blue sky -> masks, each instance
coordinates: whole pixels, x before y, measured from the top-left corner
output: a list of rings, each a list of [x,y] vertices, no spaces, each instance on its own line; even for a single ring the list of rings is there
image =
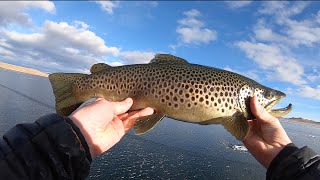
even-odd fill
[[[46,72],[82,72],[87,73],[91,65],[98,62],[103,62],[113,65],[118,65],[140,63],[148,63],[155,53],[168,53],[185,58],[190,62],[215,67],[232,71],[242,74],[256,80],[262,84],[285,92],[288,96],[278,106],[283,107],[290,103],[294,104],[294,109],[287,117],[302,117],[320,121],[320,31],[320,2],[280,2],[276,1],[270,2],[236,1],[225,2],[207,1],[172,1],[129,1],[71,2],[30,1],[32,2],[0,2],[0,6],[4,7],[0,13],[0,61],[30,67]]]

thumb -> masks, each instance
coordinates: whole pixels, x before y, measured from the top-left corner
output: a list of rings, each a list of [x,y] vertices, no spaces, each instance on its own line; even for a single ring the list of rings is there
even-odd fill
[[[114,114],[117,115],[122,114],[128,111],[131,107],[133,103],[133,100],[130,98],[128,98],[120,102],[111,102],[114,108],[113,111]]]
[[[276,118],[271,115],[266,111],[264,107],[262,107],[258,101],[258,99],[255,95],[253,98],[251,98],[250,104],[251,110],[253,114],[256,118],[258,120],[259,120],[264,123],[271,123],[277,120]]]

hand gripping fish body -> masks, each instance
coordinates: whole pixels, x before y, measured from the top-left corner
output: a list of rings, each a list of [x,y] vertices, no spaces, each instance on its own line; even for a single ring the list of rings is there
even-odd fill
[[[153,128],[164,116],[169,117],[177,120],[205,125],[212,124],[221,124],[234,136],[239,140],[243,140],[249,132],[249,126],[246,120],[254,118],[250,110],[249,103],[251,97],[256,95],[260,103],[268,112],[277,117],[283,116],[290,112],[292,108],[291,103],[285,108],[271,110],[272,107],[285,97],[284,93],[264,86],[250,79],[238,74],[224,70],[195,64],[191,64],[181,58],[167,54],[158,54],[147,64],[140,64],[112,67],[106,64],[101,63],[91,66],[91,75],[72,73],[56,73],[48,75],[51,83],[56,100],[56,109],[57,113],[63,116],[68,116],[83,102],[93,97],[101,97],[110,101],[120,101],[130,97],[132,98],[134,103],[130,110],[138,110],[149,106],[155,110],[155,114],[149,116],[143,117],[136,121],[134,128],[137,134],[142,134]]]

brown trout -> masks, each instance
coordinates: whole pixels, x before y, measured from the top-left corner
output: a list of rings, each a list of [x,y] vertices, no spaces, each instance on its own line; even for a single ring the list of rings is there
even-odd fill
[[[276,109],[271,108],[285,97],[285,93],[269,88],[241,75],[221,69],[194,64],[190,64],[184,59],[168,54],[158,54],[147,64],[140,64],[112,67],[106,64],[101,63],[93,65],[90,70],[90,75],[74,73],[55,73],[49,75],[56,101],[56,109],[57,113],[63,116],[68,116],[82,103],[87,100],[94,97],[101,97],[110,101],[121,101],[128,97],[132,98],[134,103],[130,110],[138,110],[149,106],[155,110],[155,114],[141,118],[135,122],[134,128],[137,134],[141,134],[146,132],[151,129],[165,116],[178,120],[205,125],[212,124],[221,124],[234,136],[239,140],[243,140],[246,136],[249,130],[247,119],[254,119],[249,106],[250,97],[256,95],[260,103],[268,112],[277,117],[283,116],[291,111],[293,105],[289,104],[286,108]]]

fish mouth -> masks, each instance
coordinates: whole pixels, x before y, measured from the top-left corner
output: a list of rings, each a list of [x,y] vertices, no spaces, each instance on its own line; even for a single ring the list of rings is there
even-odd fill
[[[287,107],[276,109],[272,109],[272,107],[278,103],[281,99],[281,98],[275,100],[270,102],[270,103],[265,106],[265,108],[272,116],[276,117],[280,117],[284,116],[289,113],[292,109],[292,104],[290,103]]]

